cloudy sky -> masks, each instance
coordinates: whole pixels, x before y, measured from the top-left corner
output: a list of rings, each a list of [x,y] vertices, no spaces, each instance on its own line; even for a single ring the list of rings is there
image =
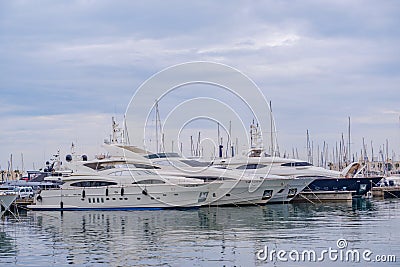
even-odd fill
[[[297,148],[300,154],[305,154],[307,128],[316,147],[326,141],[332,148],[347,131],[348,115],[352,122],[351,149],[360,152],[363,136],[370,152],[371,140],[376,152],[388,139],[390,155],[400,155],[400,89],[400,1],[389,1],[212,1],[46,1],[0,0],[0,169],[6,169],[11,153],[14,158],[14,167],[21,167],[21,154],[24,154],[25,169],[38,168],[57,150],[67,152],[73,141],[79,150],[91,155],[103,152],[99,145],[109,136],[112,116],[122,119],[131,98],[139,86],[152,75],[170,66],[191,61],[210,61],[232,66],[250,77],[272,103],[281,153]],[[190,91],[171,94],[170,103],[182,97],[182,102],[198,96],[192,87]],[[160,113],[166,114],[167,101],[160,106]]]

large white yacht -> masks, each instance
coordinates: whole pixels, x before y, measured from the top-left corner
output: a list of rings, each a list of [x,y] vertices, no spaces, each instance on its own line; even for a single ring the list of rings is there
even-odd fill
[[[74,161],[70,160],[71,169],[75,172],[95,171],[100,174],[105,172],[105,170],[112,170],[120,168],[122,166],[135,169],[150,170],[162,178],[167,177],[177,177],[193,179],[201,183],[209,184],[218,183],[222,185],[210,193],[211,197],[211,202],[206,201],[202,205],[238,205],[261,204],[266,203],[275,194],[284,188],[291,179],[286,177],[272,176],[268,180],[255,176],[250,177],[242,172],[215,168],[206,166],[202,163],[194,160],[188,160],[181,158],[177,153],[168,153],[142,154],[125,151],[125,156],[121,155],[88,161]],[[109,145],[105,147],[112,151],[118,150],[121,154],[123,149],[113,145]]]
[[[270,201],[270,203],[276,202],[280,202],[285,199],[290,202],[291,198],[286,197],[288,193],[296,191],[298,193],[304,190],[319,191],[319,190],[330,191],[344,190],[351,191],[358,196],[364,195],[375,184],[377,184],[381,177],[358,177],[362,169],[359,163],[354,162],[350,164],[340,172],[315,166],[308,162],[296,159],[284,158],[268,154],[264,148],[258,142],[260,136],[257,125],[252,124],[250,133],[251,137],[251,148],[240,155],[229,158],[224,158],[216,159],[212,164],[220,167],[238,170],[259,175],[267,175],[271,174],[289,177],[295,177],[291,184],[283,191],[277,194]]]
[[[198,180],[179,177],[167,176],[161,177],[150,170],[138,169],[131,166],[128,168],[121,168],[105,169],[97,173],[88,171],[84,172],[75,173],[67,177],[47,177],[46,180],[57,180],[62,182],[61,189],[55,189],[43,190],[37,194],[33,205],[29,205],[28,208],[34,210],[84,210],[88,209],[107,210],[148,209],[171,208],[181,208],[197,207],[203,204],[211,202],[210,193],[215,191],[222,184],[218,183],[209,184]]]
[[[305,162],[292,160],[288,162],[287,159],[266,156],[264,157],[248,156],[250,157],[235,157],[228,159],[222,159],[214,161],[214,166],[240,171],[253,176],[263,177],[266,179],[274,175],[282,176],[291,178],[286,185],[286,186],[279,191],[270,199],[269,203],[279,203],[291,201],[296,195],[302,191],[323,173],[315,174],[311,174],[305,169],[309,168],[309,164]]]
[[[214,200],[213,205],[226,205],[233,204],[237,205],[260,204],[264,204],[272,198],[280,191],[286,187],[293,179],[291,178],[274,175],[269,175],[267,180],[264,176],[254,175],[238,171],[211,167],[207,164],[191,159],[186,159],[182,158],[176,153],[156,153],[154,154],[149,154],[145,156],[156,166],[160,167],[159,173],[169,174],[178,176],[182,176],[199,179],[210,182],[215,181],[224,181],[223,185],[213,194]]]
[[[178,153],[154,153],[126,143],[123,132],[113,118],[112,123],[112,131],[111,140],[103,144],[103,148],[107,151],[110,161],[114,160],[127,161],[131,162],[147,160],[147,165],[152,165],[156,172],[160,175],[170,175],[188,177],[198,179],[207,182],[223,181],[223,184],[212,195],[214,199],[211,205],[235,205],[264,204],[279,192],[282,192],[294,178],[274,175],[267,175],[262,176],[255,174],[250,175],[242,171],[238,171],[215,167],[211,164],[200,162],[196,160],[182,158]],[[84,165],[96,168],[97,163],[87,163]],[[295,192],[292,191],[285,196],[286,198]],[[141,166],[145,167],[146,163]],[[120,137],[117,133],[121,133]],[[268,176],[268,180],[264,177]]]

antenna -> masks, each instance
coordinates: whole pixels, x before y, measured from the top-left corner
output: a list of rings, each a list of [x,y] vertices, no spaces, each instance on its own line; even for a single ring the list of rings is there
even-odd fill
[[[124,143],[128,145],[130,145],[130,141],[129,137],[128,130],[126,122],[126,117],[124,114],[124,122],[123,120],[124,126]]]

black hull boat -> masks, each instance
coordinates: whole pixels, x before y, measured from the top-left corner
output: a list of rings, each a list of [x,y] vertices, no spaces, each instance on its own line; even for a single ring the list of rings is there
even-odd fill
[[[351,191],[354,198],[355,197],[360,197],[364,195],[372,189],[372,187],[376,186],[383,177],[372,177],[350,178],[340,178],[324,177],[320,177],[315,180],[305,189],[302,191],[310,192],[310,191],[314,192],[329,191]]]

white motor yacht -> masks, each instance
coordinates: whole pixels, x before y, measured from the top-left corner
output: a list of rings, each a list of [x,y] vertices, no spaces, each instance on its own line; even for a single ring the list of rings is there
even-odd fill
[[[221,185],[220,183],[206,184],[195,179],[188,179],[180,177],[161,177],[152,171],[148,170],[128,168],[115,168],[96,173],[76,173],[68,177],[46,177],[47,180],[55,179],[62,182],[61,189],[55,189],[43,190],[35,196],[34,204],[28,206],[29,209],[36,210],[85,210],[89,209],[104,210],[155,209],[168,208],[188,208],[201,206],[202,204],[210,202],[210,193],[217,189]]]
[[[222,182],[222,184],[216,191],[212,193],[213,200],[210,205],[239,205],[264,204],[278,192],[285,188],[292,178],[270,175],[268,180],[258,176],[250,176],[242,172],[216,168],[195,160],[181,158],[178,153],[153,153],[130,146],[118,144],[105,144],[104,148],[109,152],[110,158],[102,161],[98,161],[83,163],[83,165],[91,168],[98,169],[109,168],[113,164],[120,162],[130,163],[137,167],[146,168],[151,168],[161,176],[170,175],[197,179],[208,183],[217,182]]]

